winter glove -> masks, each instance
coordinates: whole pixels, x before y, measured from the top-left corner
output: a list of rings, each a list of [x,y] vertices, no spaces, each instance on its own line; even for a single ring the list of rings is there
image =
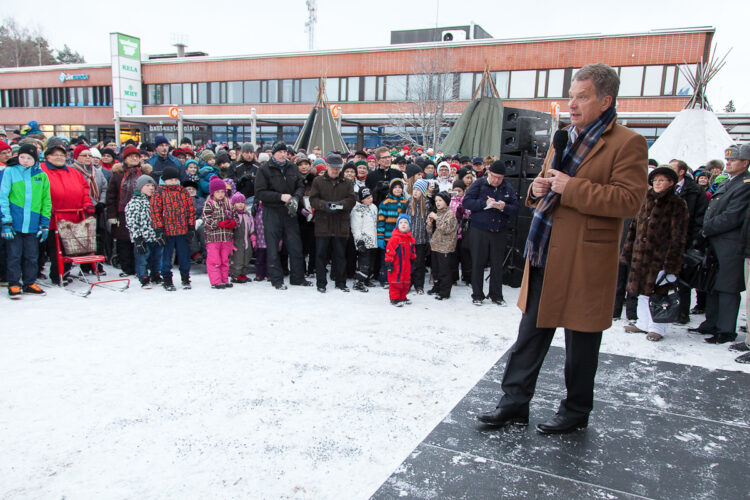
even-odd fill
[[[312,212],[306,208],[302,208],[300,211],[300,212],[305,218],[307,222],[310,222],[312,220],[313,216]]]
[[[293,217],[297,215],[298,207],[298,201],[296,198],[292,197],[288,203],[286,204],[290,217]]]
[[[385,250],[386,249],[386,245],[384,239],[380,238],[378,238],[378,248]]]
[[[188,230],[186,236],[188,242],[192,241],[195,235],[196,230],[194,226],[188,226]]]
[[[218,226],[224,229],[230,230],[234,230],[236,226],[236,222],[233,220],[226,220],[218,222]]]
[[[254,234],[250,236],[250,238],[252,247],[255,248],[257,247],[257,238],[255,234]]]
[[[392,273],[394,270],[394,266],[393,262],[386,262],[385,264],[386,270],[388,273]]]
[[[90,205],[83,208],[84,213],[86,217],[91,217],[95,215],[96,211],[95,207],[92,205]]]
[[[119,224],[119,220],[116,218],[109,218],[107,222],[112,226],[118,226]]]
[[[703,236],[702,232],[700,232],[695,239],[693,243],[693,248],[695,248],[701,251],[705,251],[708,247],[708,241],[705,236]]]
[[[356,243],[356,248],[358,252],[362,253],[366,251],[366,247],[364,242],[365,241],[361,240]]]
[[[146,242],[145,241],[143,237],[136,237],[134,240],[135,249],[136,253],[140,254],[141,255],[145,255],[147,250]]]
[[[95,214],[98,215],[102,214],[103,213],[105,208],[105,204],[101,202],[95,204]]]
[[[156,242],[159,246],[163,247],[166,246],[166,235],[163,229],[156,229]]]
[[[45,227],[41,227],[37,233],[36,235],[40,242],[44,243],[48,237],[49,229]]]
[[[14,239],[15,235],[15,232],[11,224],[5,224],[2,228],[2,235],[1,233],[2,238],[6,240],[10,240]]]

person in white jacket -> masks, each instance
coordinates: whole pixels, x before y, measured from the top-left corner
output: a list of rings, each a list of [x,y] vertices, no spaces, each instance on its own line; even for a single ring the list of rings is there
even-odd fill
[[[450,166],[448,162],[442,161],[438,166],[438,175],[437,179],[439,187],[438,192],[446,191],[447,192],[451,192],[454,180],[451,176],[450,170]]]
[[[358,200],[350,215],[350,225],[357,254],[357,269],[353,288],[361,292],[368,292],[368,287],[376,286],[370,281],[370,277],[377,252],[377,225],[378,209],[373,203],[373,196],[368,188],[362,187],[357,194]]]

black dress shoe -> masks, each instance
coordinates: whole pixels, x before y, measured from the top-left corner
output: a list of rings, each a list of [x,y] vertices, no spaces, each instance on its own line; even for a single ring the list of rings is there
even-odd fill
[[[326,293],[326,287],[320,286],[318,288],[317,286],[317,291],[321,293]]]
[[[692,328],[688,328],[688,332],[706,335],[713,335],[717,332],[715,330],[705,329],[707,328],[698,327]]]
[[[705,313],[704,309],[702,309],[696,306],[690,312],[690,314],[698,315],[703,314]]]
[[[688,323],[690,322],[689,315],[687,314],[680,314],[680,315],[677,322],[675,323],[682,325],[690,324]]]
[[[481,422],[488,425],[501,427],[509,425],[524,426],[528,426],[528,415],[523,414],[506,409],[498,408],[493,411],[481,414],[476,417]]]
[[[737,338],[737,334],[733,332],[730,333],[726,332],[720,332],[715,334],[708,338],[704,339],[705,342],[711,344],[723,344],[728,342],[732,342]]]
[[[552,419],[553,420],[537,424],[536,428],[539,433],[544,434],[564,434],[573,432],[576,430],[585,428],[588,424],[588,417],[578,418],[574,418],[558,414]]]

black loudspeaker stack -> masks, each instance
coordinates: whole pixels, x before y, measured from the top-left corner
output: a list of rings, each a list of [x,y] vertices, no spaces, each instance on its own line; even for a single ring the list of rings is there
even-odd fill
[[[505,260],[504,282],[511,286],[520,286],[520,278],[523,268],[523,253],[533,213],[525,204],[525,198],[532,181],[540,172],[550,143],[551,115],[544,113],[525,109],[505,107],[504,113],[501,149],[501,159],[506,165],[506,179],[517,193],[521,206],[518,216],[511,218],[508,239],[509,243]]]

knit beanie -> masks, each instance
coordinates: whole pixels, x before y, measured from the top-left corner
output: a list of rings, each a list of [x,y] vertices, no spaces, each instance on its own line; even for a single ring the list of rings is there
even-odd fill
[[[417,189],[424,195],[426,192],[429,185],[428,181],[424,179],[419,179],[414,183],[413,187]]]
[[[102,156],[106,154],[110,155],[113,159],[117,159],[117,155],[115,151],[111,148],[103,148],[101,151]]]
[[[231,163],[231,159],[229,155],[225,152],[220,152],[216,157],[216,162],[218,166],[218,164]]]
[[[164,136],[160,135],[155,137],[154,146],[154,147],[158,147],[162,144],[170,144],[168,139]]]
[[[18,150],[18,157],[22,154],[27,154],[33,157],[34,161],[38,163],[38,152],[36,146],[27,143],[20,146]]]
[[[466,186],[464,182],[459,178],[454,182],[452,187],[455,188],[459,188],[465,191],[466,190]]]
[[[140,158],[141,151],[137,148],[134,146],[130,145],[126,147],[125,147],[123,151],[122,152],[122,156],[123,162],[128,156],[132,155],[136,155]]]
[[[211,158],[215,158],[215,155],[213,151],[209,149],[205,149],[205,150],[201,152],[200,157],[202,161],[206,162]]]
[[[244,195],[242,193],[238,192],[231,196],[230,201],[232,205],[239,203],[246,203],[246,199]]]
[[[402,219],[404,219],[409,223],[409,227],[411,227],[411,221],[409,215],[405,213],[398,215],[396,222],[396,228],[398,228],[399,224]]]
[[[241,149],[241,153],[246,153],[255,151],[254,145],[250,142],[246,142],[242,144]]]
[[[417,164],[416,163],[412,163],[407,165],[405,171],[407,178],[410,178],[414,176],[423,172],[422,168]]]
[[[315,159],[312,164],[312,167],[317,169],[318,165],[323,165],[323,168],[325,168],[326,164],[325,160],[321,158],[317,158],[319,159]]]
[[[90,148],[90,150],[92,157],[101,159],[102,156],[101,155],[100,151],[96,148]]]
[[[361,188],[357,194],[358,196],[358,200],[359,202],[363,202],[366,198],[372,196],[370,189],[369,189],[365,187]]]
[[[12,148],[4,141],[0,140],[0,152],[5,150],[9,150]]]
[[[175,167],[167,166],[163,171],[161,177],[161,179],[165,181],[171,179],[179,179],[180,177],[179,171]]]
[[[404,184],[403,179],[395,178],[390,181],[389,186],[389,192],[391,195],[396,184],[398,184],[403,190]]]
[[[150,183],[155,185],[155,181],[154,180],[151,176],[147,175],[142,175],[137,179],[136,184],[136,188],[139,192],[146,184]]]
[[[442,191],[438,193],[437,192],[436,197],[442,198],[444,202],[448,205],[450,204],[451,196],[448,192],[444,191]]]
[[[209,185],[209,192],[211,196],[217,191],[222,190],[226,191],[227,188],[225,182],[217,176],[211,178]]]

